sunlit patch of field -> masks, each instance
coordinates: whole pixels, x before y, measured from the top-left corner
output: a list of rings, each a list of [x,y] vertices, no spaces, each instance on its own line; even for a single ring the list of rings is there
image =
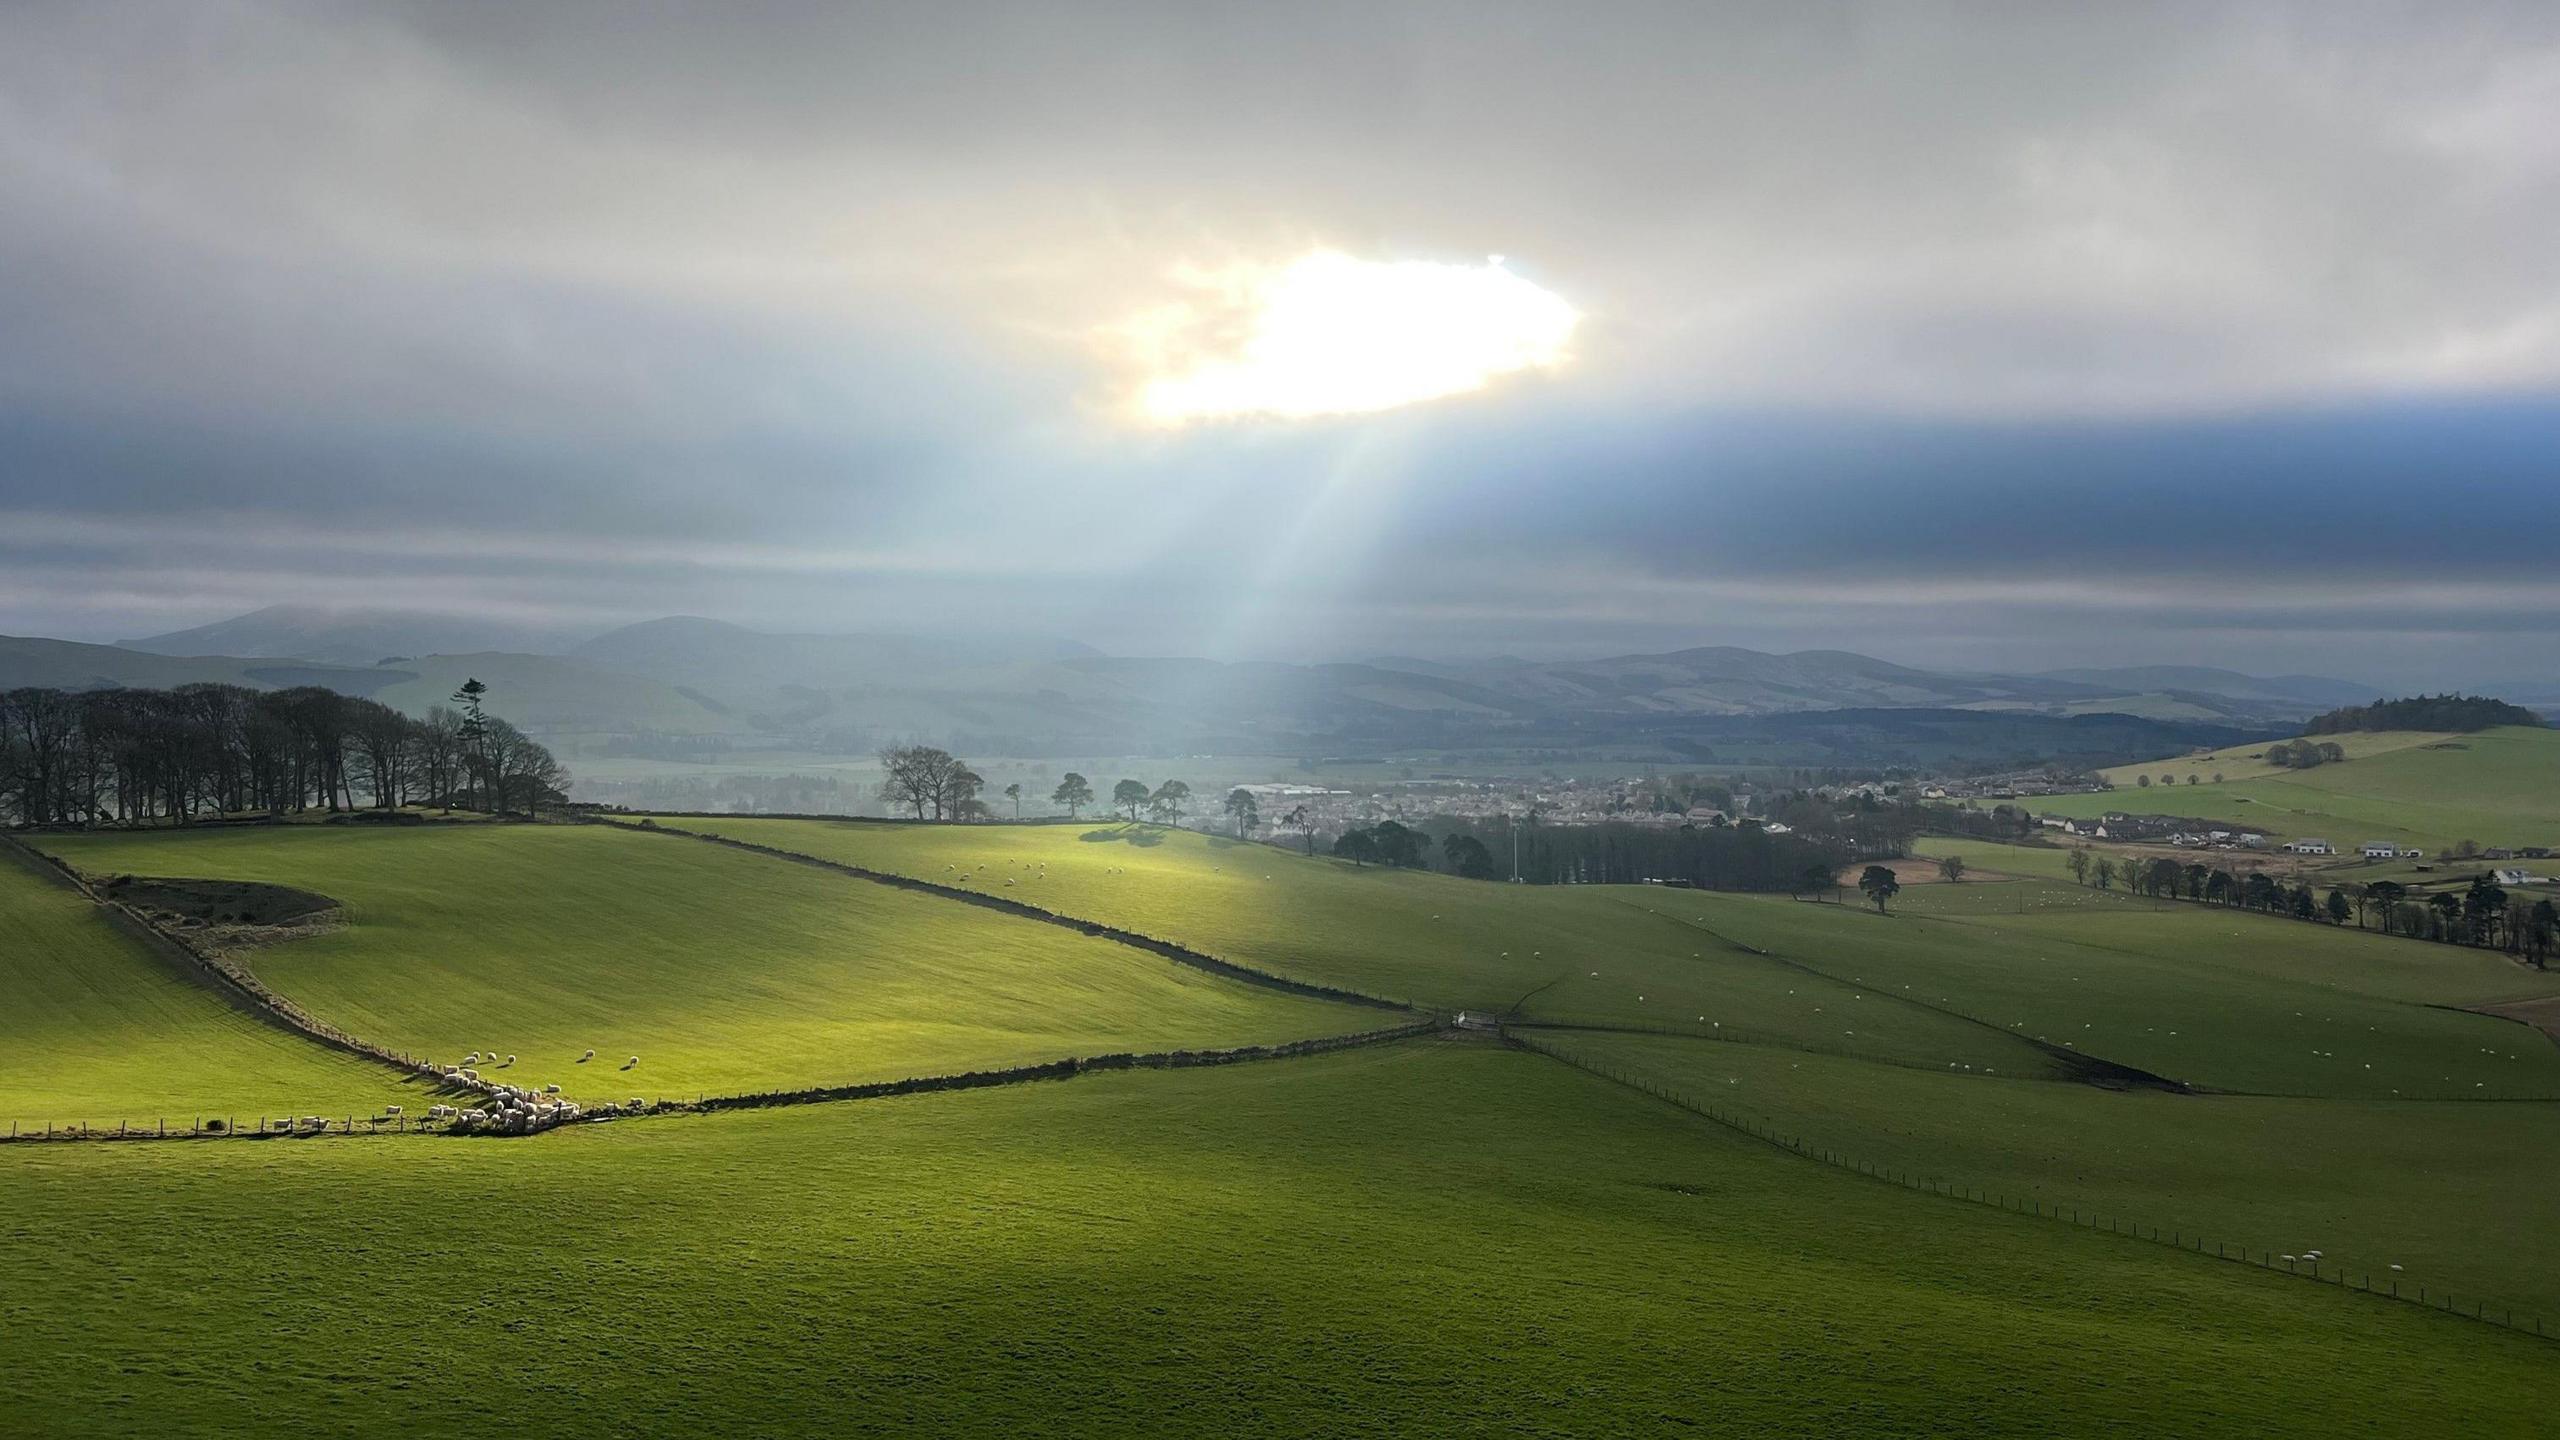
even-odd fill
[[[255,1124],[259,1115],[372,1115],[386,1103],[415,1102],[421,1090],[382,1067],[328,1049],[258,1017],[174,958],[113,923],[85,897],[16,854],[0,849],[0,1125],[40,1131],[46,1126],[115,1129],[119,1122],[149,1129],[165,1119],[184,1129],[201,1116]]]
[[[740,819],[698,822],[722,834],[991,893],[1174,939],[1282,974],[1420,1000],[1439,1008],[1510,1008],[1541,1021],[1683,1027],[1937,1068],[1951,1061],[2015,1074],[2051,1068],[2029,1041],[2106,1058],[2194,1085],[2277,1094],[2560,1098],[2560,1051],[2519,1044],[2515,1025],[2437,1007],[2542,994],[2560,983],[2484,953],[2156,901],[2049,881],[1916,887],[1882,916],[1847,894],[1839,904],[1650,887],[1525,887],[1383,870],[1152,827],[922,827],[879,823]]]
[[[2347,852],[2366,840],[2387,840],[2435,853],[2468,838],[2485,846],[2560,845],[2560,729],[2503,727],[2465,735],[2412,734],[2323,736],[2347,749],[2350,759],[2301,771],[2256,765],[2201,765],[2203,776],[2221,768],[2225,783],[2142,789],[2123,783],[2113,792],[2037,798],[2029,803],[2039,814],[2092,817],[2115,811],[2176,814],[2220,821],[2278,838],[2323,837]],[[2184,775],[2200,766],[2174,759],[2134,771]]]
[[[252,959],[262,980],[321,1019],[372,1042],[451,1064],[479,1051],[483,1074],[595,1100],[730,1094],[933,1075],[1107,1053],[1272,1043],[1374,1028],[1379,1012],[1254,988],[1068,930],[718,847],[595,827],[505,825],[364,830],[283,826],[202,835],[169,832],[44,837],[46,846],[87,871],[265,881],[319,892],[344,901],[346,924],[330,933],[263,950]]]

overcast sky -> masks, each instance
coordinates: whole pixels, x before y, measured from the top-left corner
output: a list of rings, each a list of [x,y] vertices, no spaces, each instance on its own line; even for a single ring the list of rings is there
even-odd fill
[[[1911,663],[1997,668],[2184,661],[2435,685],[2553,677],[2560,659],[2560,5],[1577,5],[241,6],[20,5],[0,13],[0,631],[113,640],[288,601],[395,605],[587,626],[691,612],[777,629],[1054,632],[1119,652],[1270,656],[1589,654],[1701,644],[1852,648]],[[1360,413],[1147,420],[1133,401],[1174,368],[1253,354],[1257,285],[1312,252],[1513,277],[1579,315],[1564,346],[1468,392]]]

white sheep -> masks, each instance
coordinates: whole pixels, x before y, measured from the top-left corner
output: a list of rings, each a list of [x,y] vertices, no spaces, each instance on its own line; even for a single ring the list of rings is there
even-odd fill
[[[389,1116],[398,1116],[403,1114],[403,1107],[399,1105],[386,1105],[384,1108],[384,1113]]]

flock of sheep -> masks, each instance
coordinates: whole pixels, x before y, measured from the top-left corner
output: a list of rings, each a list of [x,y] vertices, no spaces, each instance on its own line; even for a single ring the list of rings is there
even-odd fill
[[[458,1064],[433,1067],[435,1076],[448,1084],[476,1091],[490,1099],[486,1108],[470,1108],[443,1103],[430,1107],[429,1119],[445,1121],[454,1133],[528,1134],[590,1115],[636,1114],[649,1108],[645,1100],[634,1096],[625,1104],[608,1103],[588,1108],[564,1097],[558,1083],[521,1086],[484,1077],[478,1068],[485,1061],[499,1069],[514,1066],[518,1057],[510,1053],[500,1059],[493,1046],[488,1052],[472,1051]],[[641,1057],[633,1053],[621,1067],[625,1072],[639,1065]],[[588,1047],[579,1058],[580,1065],[592,1061],[597,1053]],[[399,1107],[386,1107],[386,1114],[398,1115]]]

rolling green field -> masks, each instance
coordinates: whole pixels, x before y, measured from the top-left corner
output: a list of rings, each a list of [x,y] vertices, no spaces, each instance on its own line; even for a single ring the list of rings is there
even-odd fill
[[[1807,1160],[1489,1035],[1448,1034],[1332,1055],[767,1111],[615,1121],[509,1142],[414,1136],[0,1148],[12,1365],[0,1368],[0,1414],[36,1434],[375,1433],[505,1412],[522,1428],[610,1433],[1712,1433],[1742,1435],[2524,1433],[2560,1396],[2550,1342],[2167,1248],[1890,1186]],[[1149,826],[926,826],[743,818],[670,822],[1119,925],[1273,973],[1457,1010],[1516,1012],[1523,1037],[1874,1164],[2273,1252],[2320,1248],[2331,1263],[2560,1324],[2560,1206],[2543,1176],[2560,1127],[2560,1047],[2523,1026],[2456,1007],[2560,994],[2560,980],[2488,953],[2098,892],[2054,878],[2065,851],[1943,842],[2000,878],[1911,885],[1891,909],[1650,887],[1519,887],[1376,869]],[[1075,930],[698,839],[597,826],[456,825],[41,837],[85,871],[286,884],[343,901],[343,925],[250,954],[275,989],[354,1034],[447,1057],[492,1048],[583,1096],[733,1094],[1133,1050],[1283,1041],[1374,1028],[1392,1015],[1227,980]],[[402,1083],[233,1009],[38,870],[0,867],[0,931],[45,1007],[10,1012],[0,1093],[135,1105],[182,1091],[344,1082],[369,1110]],[[2084,1056],[2197,1090],[2090,1085]]]
[[[1782,904],[1804,925],[1842,927],[1841,908],[1649,888],[1508,886],[1350,864],[1156,826],[917,826],[877,822],[728,819],[666,823],[985,893],[1167,939],[1290,978],[1364,991],[1443,1010],[1511,1010],[1550,1021],[1679,1026],[1935,1067],[1953,1061],[2022,1070],[2044,1068],[2044,1056],[1987,1027],[1913,1008],[1855,1013],[1857,987],[1737,951],[1682,917],[1704,909]],[[1841,933],[1865,934],[1849,916]]]
[[[698,823],[723,835],[994,893],[1187,943],[1282,974],[1411,998],[1439,1008],[1505,1008],[1547,1023],[1671,1026],[1941,1069],[1952,1062],[2014,1075],[2053,1070],[2028,1040],[2098,1055],[2194,1085],[2265,1093],[2560,1098],[2560,1053],[2509,1022],[2436,1008],[2560,993],[2560,977],[2523,970],[2488,953],[2108,895],[2071,885],[1911,887],[1912,909],[1882,917],[1863,907],[1646,887],[1520,887],[1382,870],[1151,827],[923,827],[861,822],[728,819]],[[1945,890],[1953,902],[2028,913],[1925,914],[1925,896]]]
[[[0,848],[0,1042],[0,1127],[148,1125],[167,1118],[182,1126],[201,1115],[254,1122],[259,1114],[374,1114],[385,1103],[415,1102],[424,1091],[381,1067],[332,1051],[255,1015],[109,920],[84,897],[16,852]]]
[[[2560,1197],[2547,1182],[2552,1155],[2560,1149],[2560,1107],[2544,1104],[2465,1104],[2183,1095],[1892,1071],[1860,1061],[1645,1035],[1540,1036],[1541,1042],[1851,1158],[2007,1196],[2063,1205],[2275,1255],[2321,1249],[2325,1264],[2388,1285],[2398,1264],[2400,1282],[2560,1315]]]
[[[2387,840],[2436,852],[2468,838],[2486,846],[2560,845],[2560,730],[2508,727],[2461,735],[2382,734],[2318,737],[2343,744],[2351,758],[2305,771],[2281,770],[2235,755],[2214,759],[2175,759],[2127,769],[2126,775],[2223,771],[2226,782],[2141,790],[2125,783],[2113,792],[2037,798],[2030,803],[2038,813],[2089,818],[2116,811],[2176,814],[2223,821],[2280,838],[2316,836],[2348,851],[2366,840]]]
[[[10,1366],[0,1368],[0,1413],[48,1435],[454,1432],[497,1412],[525,1434],[1701,1434],[1736,1436],[2527,1434],[2547,1419],[2556,1381],[2546,1341],[2035,1219],[1910,1194],[1788,1157],[1549,1061],[1479,1043],[1427,1041],[1317,1059],[766,1113],[620,1122],[512,1144],[383,1139],[227,1146],[54,1147],[0,1158],[0,1202],[12,1217]]]
[[[318,1017],[370,1041],[452,1064],[471,1051],[517,1056],[516,1066],[482,1073],[525,1083],[557,1083],[578,1099],[678,1098],[895,1079],[1107,1053],[1278,1042],[1374,1028],[1379,1012],[1258,989],[1062,929],[718,847],[597,827],[452,826],[369,829],[287,826],[208,834],[166,832],[43,837],[47,848],[88,872],[262,881],[315,891],[344,901],[348,923],[334,932],[263,949],[252,961],[259,977]]]

